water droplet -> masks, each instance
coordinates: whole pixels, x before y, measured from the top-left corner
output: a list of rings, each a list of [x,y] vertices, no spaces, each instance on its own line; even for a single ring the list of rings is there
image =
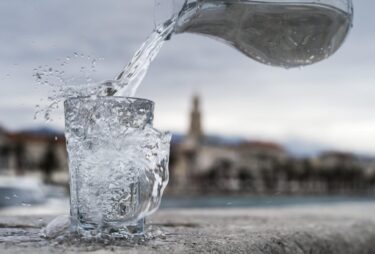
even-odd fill
[[[44,232],[45,237],[50,238],[54,238],[65,233],[68,229],[70,225],[70,217],[68,216],[59,216],[53,220],[45,227]]]

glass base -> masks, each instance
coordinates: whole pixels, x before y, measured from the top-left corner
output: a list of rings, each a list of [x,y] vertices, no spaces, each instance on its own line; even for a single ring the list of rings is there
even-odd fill
[[[117,222],[105,223],[101,225],[94,224],[81,222],[71,219],[71,229],[72,231],[81,235],[96,235],[100,233],[111,234],[118,234],[126,236],[127,235],[140,235],[144,234],[145,219],[140,219],[137,223],[133,224],[125,225],[127,224]]]

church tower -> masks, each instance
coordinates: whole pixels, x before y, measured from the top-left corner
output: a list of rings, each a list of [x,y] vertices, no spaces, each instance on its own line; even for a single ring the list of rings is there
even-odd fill
[[[194,173],[197,167],[197,158],[202,141],[203,137],[202,123],[200,107],[200,101],[199,96],[195,95],[192,100],[193,104],[190,114],[190,123],[188,132],[185,138],[181,144],[178,149],[178,156],[176,162],[173,179],[175,180],[175,191],[186,191],[186,188],[191,188],[193,183],[192,181]]]
[[[190,116],[190,126],[188,136],[191,138],[195,139],[196,141],[200,140],[203,136],[202,124],[201,117],[200,103],[200,99],[198,95],[194,95],[193,100],[193,105],[192,110]]]

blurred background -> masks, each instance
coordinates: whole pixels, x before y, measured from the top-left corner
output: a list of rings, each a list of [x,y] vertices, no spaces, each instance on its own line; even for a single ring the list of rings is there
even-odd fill
[[[354,26],[345,44],[334,56],[320,63],[305,68],[288,70],[259,64],[226,45],[205,37],[189,34],[177,35],[167,42],[153,64],[137,95],[156,101],[155,128],[173,132],[170,166],[170,181],[161,208],[253,207],[316,204],[339,202],[374,202],[375,190],[375,122],[373,111],[375,107],[375,35],[373,31],[375,2],[368,0],[354,1],[355,11]],[[35,69],[52,67],[65,72],[67,77],[80,75],[96,61],[90,77],[98,82],[115,77],[154,28],[154,5],[152,1],[122,0],[40,1],[13,0],[0,2],[0,215],[61,213],[68,211],[68,173],[62,108],[55,110],[51,121],[47,122],[41,117],[34,119],[35,110],[48,103],[51,88],[35,82]]]

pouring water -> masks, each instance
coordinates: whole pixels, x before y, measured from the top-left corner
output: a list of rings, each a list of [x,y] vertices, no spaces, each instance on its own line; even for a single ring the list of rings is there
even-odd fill
[[[314,1],[305,0],[293,1],[273,1],[265,0],[261,1],[245,0],[206,0],[184,1],[174,0],[175,6],[183,6],[180,10],[172,14],[170,18],[156,27],[154,31],[115,80],[106,82],[101,89],[101,95],[110,95],[133,96],[148,70],[150,64],[158,54],[165,41],[173,35],[187,32],[200,34],[212,37],[224,42],[237,49],[252,59],[265,64],[287,68],[309,65],[327,58],[336,52],[345,40],[352,24],[353,11],[351,0],[336,0]]]

